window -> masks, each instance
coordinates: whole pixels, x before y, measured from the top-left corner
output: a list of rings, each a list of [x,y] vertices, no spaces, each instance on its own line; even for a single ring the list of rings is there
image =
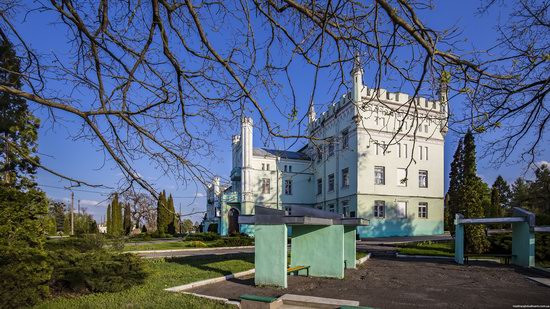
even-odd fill
[[[403,201],[398,201],[397,204],[397,217],[400,218],[406,218],[407,212],[407,202]]]
[[[347,129],[342,132],[342,149],[347,149],[349,146],[349,131]]]
[[[349,168],[346,168],[342,169],[342,187],[344,188],[349,187]]]
[[[270,179],[266,178],[262,179],[262,193],[265,194],[269,194],[270,192]]]
[[[375,184],[378,185],[385,185],[385,167],[381,166],[375,166]]]
[[[349,217],[349,200],[345,200],[341,202],[341,207],[343,216],[345,217]]]
[[[317,179],[317,195],[320,195],[322,192],[322,178],[318,178],[320,179]]]
[[[265,163],[262,163],[262,170],[265,170]]]
[[[270,164],[266,164],[266,170],[270,170]]]
[[[408,145],[406,144],[404,144],[404,148],[405,158],[408,158]]]
[[[288,172],[292,172],[292,167],[290,164],[288,167]]]
[[[422,127],[419,123],[417,126],[417,130],[418,132],[422,132]]]
[[[322,155],[322,150],[320,146],[317,149],[317,162],[320,162],[321,161],[323,156]]]
[[[385,216],[385,201],[375,201],[374,210],[374,217],[377,218],[384,218]]]
[[[287,165],[284,165],[284,172],[287,172]]]
[[[428,160],[428,148],[426,145],[425,150],[425,160]]]
[[[405,187],[407,186],[406,173],[406,169],[404,168],[397,168],[397,186]]]
[[[330,174],[329,176],[328,174],[328,192],[330,192],[334,191],[335,185],[335,181],[334,174]]]
[[[427,133],[428,133],[428,126],[426,123],[424,126],[424,132]]]
[[[397,143],[398,149],[398,155],[400,159],[402,156],[401,144],[399,143]]]
[[[420,160],[424,159],[423,158],[423,147],[421,146],[419,146],[419,152]]]
[[[428,203],[424,202],[420,202],[418,206],[418,217],[421,218],[428,218]]]
[[[328,155],[329,157],[333,155],[334,155],[335,147],[334,141],[330,140],[328,146]]]
[[[428,186],[428,171],[424,170],[419,170],[419,187],[423,188],[427,188]]]
[[[356,217],[356,212],[354,211],[350,211],[350,217],[352,218]]]
[[[335,212],[335,205],[333,204],[329,204],[328,207],[328,211],[331,212]]]
[[[285,195],[292,195],[292,180],[288,179],[289,180],[285,180]]]

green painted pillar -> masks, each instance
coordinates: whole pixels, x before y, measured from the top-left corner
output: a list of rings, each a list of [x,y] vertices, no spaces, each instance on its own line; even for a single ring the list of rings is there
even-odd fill
[[[228,212],[229,208],[227,202],[222,199],[221,204],[220,217],[219,234],[223,236],[227,236],[228,234]]]
[[[528,222],[516,222],[512,224],[512,262],[513,264],[525,267],[535,267],[535,237],[533,229],[531,229]]]
[[[344,226],[344,253],[345,267],[348,269],[356,269],[356,226]]]
[[[457,213],[455,220],[454,225],[455,223],[455,235],[454,239],[455,245],[455,262],[459,264],[464,264],[464,226],[461,222],[460,224],[459,221],[462,217],[462,215],[458,214]]]
[[[293,235],[291,245],[291,267],[296,266],[310,266],[309,274],[312,276],[337,278],[342,279],[344,276],[344,225],[319,226],[309,225],[296,225],[292,227]]]
[[[287,227],[283,224],[278,225],[255,225],[255,285],[266,285],[287,288]]]

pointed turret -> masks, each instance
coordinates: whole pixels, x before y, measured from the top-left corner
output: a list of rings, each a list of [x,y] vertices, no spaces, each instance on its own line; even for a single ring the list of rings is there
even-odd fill
[[[312,102],[309,107],[308,114],[309,124],[311,125],[314,121],[315,123],[316,117],[316,113],[314,107],[314,103]]]
[[[440,83],[439,96],[441,117],[440,130],[440,131],[444,137],[448,131],[448,89],[447,82],[442,80]]]
[[[353,84],[352,90],[354,103],[355,102],[360,102],[361,98],[361,94],[363,86],[363,70],[361,65],[360,56],[359,52],[356,52],[354,59],[354,65],[352,70],[351,73]]]

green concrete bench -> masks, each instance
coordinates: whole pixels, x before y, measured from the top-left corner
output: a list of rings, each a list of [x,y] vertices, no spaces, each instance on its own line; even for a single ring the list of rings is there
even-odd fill
[[[309,276],[309,270],[310,266],[294,266],[296,267],[291,267],[287,269],[287,274],[293,273],[294,275],[298,275],[299,271],[305,269],[307,273],[307,276]]]
[[[504,264],[508,265],[510,263],[510,259],[513,257],[515,257],[515,255],[509,254],[465,254],[464,257],[465,263],[468,264],[469,260],[470,257],[474,258],[479,257],[494,257],[505,260],[504,261]]]
[[[245,300],[253,301],[258,302],[269,303],[273,302],[278,299],[275,297],[264,296],[260,296],[248,294],[245,294],[240,296],[240,299]]]

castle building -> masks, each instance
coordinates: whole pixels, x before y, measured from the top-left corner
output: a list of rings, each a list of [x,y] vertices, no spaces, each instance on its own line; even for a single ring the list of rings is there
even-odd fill
[[[376,237],[443,234],[444,180],[444,140],[447,130],[447,101],[445,89],[441,89],[439,101],[430,101],[423,98],[409,98],[408,94],[387,92],[383,89],[368,89],[362,82],[363,71],[357,58],[351,74],[353,88],[317,118],[312,106],[309,111],[308,133],[311,137],[306,145],[297,151],[287,151],[253,147],[253,122],[251,118],[242,118],[240,135],[234,136],[232,142],[232,168],[230,176],[231,185],[222,186],[218,177],[207,187],[207,210],[203,223],[203,231],[213,231],[225,235],[236,232],[253,234],[253,227],[237,223],[239,214],[252,214],[255,205],[289,210],[294,205],[312,207],[338,213],[346,217],[362,217],[370,220],[370,225],[357,228],[361,238]]]

